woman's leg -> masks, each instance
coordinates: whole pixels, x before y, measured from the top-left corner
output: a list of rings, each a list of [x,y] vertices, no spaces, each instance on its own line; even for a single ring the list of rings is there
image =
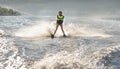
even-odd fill
[[[54,36],[58,28],[59,24],[58,25],[57,23],[56,28],[54,32]]]
[[[63,24],[60,24],[61,29],[63,33],[63,36],[66,36],[64,31],[63,28]]]

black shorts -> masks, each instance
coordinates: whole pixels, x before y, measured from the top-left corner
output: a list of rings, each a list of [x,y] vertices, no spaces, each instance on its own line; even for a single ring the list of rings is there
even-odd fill
[[[63,20],[57,20],[57,24],[62,24],[63,22]]]

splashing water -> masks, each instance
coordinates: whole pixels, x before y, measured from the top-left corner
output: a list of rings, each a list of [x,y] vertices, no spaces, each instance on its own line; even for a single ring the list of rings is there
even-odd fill
[[[34,23],[36,25],[27,26],[29,27],[24,27],[18,30],[15,34],[15,36],[24,37],[34,38],[37,37],[45,37],[49,36],[53,33],[55,29],[55,25],[56,25],[54,21],[49,22],[51,21],[38,21]],[[80,26],[79,24],[75,24],[71,23],[69,24],[65,24],[64,27],[65,32],[67,36],[95,36],[106,37],[110,37],[110,35],[105,34],[103,30],[97,30],[93,28],[88,29],[90,28],[85,26]],[[62,34],[62,30],[61,32],[60,26],[57,31],[56,36],[61,36]]]

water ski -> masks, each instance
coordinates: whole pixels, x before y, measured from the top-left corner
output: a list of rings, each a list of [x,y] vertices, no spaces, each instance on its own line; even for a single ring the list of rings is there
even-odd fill
[[[54,37],[54,35],[52,33],[51,36],[52,40]]]
[[[51,37],[52,39],[55,38],[53,34],[51,34]],[[66,38],[68,36],[65,35],[61,36]]]
[[[67,37],[64,33],[63,37]]]

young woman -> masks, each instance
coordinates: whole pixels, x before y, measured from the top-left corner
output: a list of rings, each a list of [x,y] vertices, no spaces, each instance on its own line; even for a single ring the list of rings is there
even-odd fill
[[[59,11],[57,17],[57,23],[56,21],[57,25],[56,23],[56,28],[53,35],[50,36],[53,38],[54,38],[54,36],[59,26],[60,26],[63,33],[63,37],[66,37],[65,33],[63,29],[63,25],[64,15],[63,16],[62,11]]]

